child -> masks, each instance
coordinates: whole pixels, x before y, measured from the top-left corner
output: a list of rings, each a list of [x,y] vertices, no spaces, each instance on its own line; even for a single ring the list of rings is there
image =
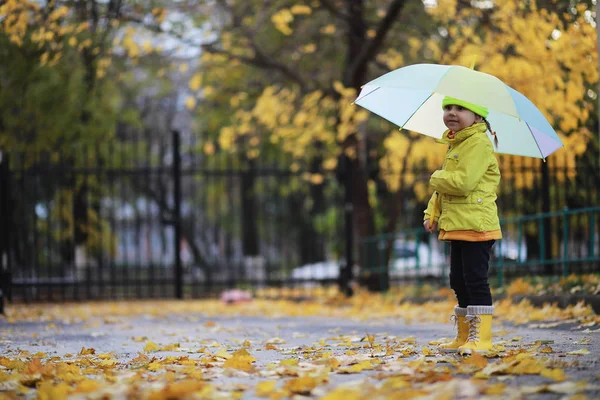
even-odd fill
[[[491,293],[488,281],[488,269],[491,250],[495,240],[502,239],[496,203],[496,191],[499,184],[500,174],[498,163],[493,153],[494,150],[485,130],[491,131],[496,147],[498,142],[486,119],[488,112],[486,108],[450,97],[445,97],[442,102],[444,123],[448,129],[438,142],[449,145],[441,170],[435,171],[429,180],[434,192],[425,211],[424,227],[429,233],[439,229],[439,240],[451,241],[450,285],[455,292],[458,302],[453,316],[457,327],[457,336],[452,342],[440,345],[441,351],[465,353],[490,350],[492,346],[491,337],[491,326],[493,310]]]

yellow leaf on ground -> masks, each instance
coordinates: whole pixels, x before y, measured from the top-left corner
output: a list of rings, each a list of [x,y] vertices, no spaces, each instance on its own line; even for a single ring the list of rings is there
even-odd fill
[[[135,358],[130,361],[131,364],[145,364],[149,362],[150,360],[150,358],[144,354],[139,352],[138,353],[138,357]]]
[[[586,355],[590,354],[590,351],[585,348],[584,348],[566,353],[568,355]]]
[[[366,361],[362,361],[358,363],[348,367],[342,367],[337,370],[340,373],[358,373],[364,370],[372,370],[373,368],[371,361],[367,360]]]
[[[275,381],[262,381],[264,382],[259,382],[256,387],[256,395],[259,396],[264,397],[268,397],[276,390],[277,382]]]
[[[242,348],[234,353],[230,358],[226,360],[223,366],[226,368],[231,368],[239,370],[246,372],[250,372],[254,371],[254,367],[251,362],[257,360],[249,354],[245,348]]]
[[[77,393],[90,393],[98,391],[102,386],[99,382],[92,379],[85,379],[80,382],[77,385],[75,389],[76,394]]]
[[[504,393],[506,385],[503,383],[499,383],[488,386],[485,390],[485,394],[488,395],[492,396],[496,395],[500,395]]]
[[[160,350],[163,351],[175,351],[179,350],[180,346],[180,344],[179,343],[175,343],[173,344],[167,345],[161,348]]]
[[[372,348],[374,343],[375,338],[374,335],[371,335],[367,333],[365,338],[361,339],[361,341],[365,339],[368,341],[370,347]]]
[[[476,352],[475,352],[468,357],[463,358],[462,363],[466,365],[470,365],[474,366],[478,368],[485,368],[488,364],[488,360],[481,355]]]
[[[79,354],[82,355],[94,355],[95,353],[95,349],[93,348],[85,349],[87,348],[82,347],[82,348]]]
[[[540,361],[533,358],[525,358],[520,360],[517,364],[509,368],[508,371],[509,373],[517,375],[526,374],[540,374],[544,368]]]
[[[543,369],[540,375],[544,377],[552,379],[556,381],[564,381],[567,377],[562,369],[558,368],[554,369],[549,369],[545,368],[547,369]]]
[[[407,337],[409,338],[399,339],[398,342],[401,343],[405,343],[416,344],[417,341],[415,337]]]
[[[29,375],[33,375],[44,372],[43,371],[44,367],[41,362],[42,361],[38,358],[34,358],[27,364],[26,364],[24,370],[23,368],[23,373]]]
[[[164,368],[162,364],[160,362],[156,361],[154,361],[149,364],[147,368],[150,372],[151,371],[155,372]]]
[[[114,367],[117,363],[117,360],[111,359],[107,360],[103,360],[99,365],[100,367],[105,368],[110,368]]]
[[[547,386],[548,391],[556,393],[570,394],[579,393],[588,390],[588,385],[585,379],[582,381],[576,382],[570,381],[553,384]]]
[[[321,400],[359,400],[363,398],[359,390],[354,390],[343,388],[339,388],[330,392],[326,395],[322,397],[321,396]]]
[[[232,355],[230,353],[229,354],[225,348],[221,348],[215,355],[215,357],[224,358],[224,359],[228,359],[232,358]]]
[[[433,351],[426,346],[423,346],[422,349],[422,354],[425,356],[433,356],[436,354]]]
[[[37,395],[39,400],[61,400],[67,398],[71,390],[69,386],[65,383],[60,383],[55,385],[50,381],[43,381],[38,388]]]
[[[553,353],[553,349],[549,346],[541,346],[539,350],[540,353],[544,353],[548,354],[549,353]]]
[[[161,348],[157,344],[149,340],[148,341],[143,350],[143,351],[148,352],[154,352],[159,350]]]
[[[265,342],[268,344],[284,344],[287,342],[283,339],[278,337],[274,337],[274,338],[269,339]]]
[[[318,382],[317,379],[310,377],[299,377],[301,378],[292,379],[284,383],[284,388],[293,393],[303,395],[310,395],[313,389],[317,386]]]
[[[155,392],[150,395],[149,399],[155,400],[164,399],[177,399],[186,398],[190,395],[194,394],[202,390],[207,384],[202,381],[188,379],[179,382],[175,382],[168,384],[165,388],[158,392]]]

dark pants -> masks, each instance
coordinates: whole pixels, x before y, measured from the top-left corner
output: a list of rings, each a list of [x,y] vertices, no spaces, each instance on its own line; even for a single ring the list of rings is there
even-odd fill
[[[459,307],[465,308],[469,305],[477,305],[492,306],[492,298],[488,280],[488,272],[490,256],[492,247],[496,241],[492,240],[483,242],[451,241],[451,253],[450,286],[455,292],[458,302]]]

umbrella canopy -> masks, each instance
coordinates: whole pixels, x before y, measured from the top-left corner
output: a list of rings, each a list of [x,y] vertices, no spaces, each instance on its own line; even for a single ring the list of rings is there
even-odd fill
[[[559,137],[548,121],[535,105],[523,95],[510,87],[494,76],[468,68],[460,66],[429,64],[416,64],[392,71],[364,85],[355,103],[386,119],[402,128],[437,138],[441,138],[446,128],[443,122],[442,99],[447,96],[485,107],[490,111],[487,118],[499,141],[496,152],[500,153],[541,158],[545,158],[563,146]],[[488,131],[488,137],[493,140],[492,136]]]

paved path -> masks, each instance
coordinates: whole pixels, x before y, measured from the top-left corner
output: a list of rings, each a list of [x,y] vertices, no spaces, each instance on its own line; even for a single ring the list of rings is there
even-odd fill
[[[400,320],[385,319],[362,321],[344,318],[308,317],[265,318],[261,317],[204,316],[200,314],[174,314],[164,317],[140,316],[96,318],[85,322],[67,324],[57,321],[8,323],[0,317],[0,354],[14,359],[23,349],[32,353],[46,353],[48,357],[60,357],[65,359],[80,352],[82,348],[94,348],[97,354],[114,352],[114,358],[120,363],[126,363],[138,356],[149,340],[162,347],[179,343],[178,351],[159,351],[145,354],[159,358],[170,356],[197,356],[199,350],[214,354],[224,347],[231,353],[245,346],[256,360],[255,365],[260,374],[231,374],[215,373],[210,376],[210,382],[225,391],[237,386],[246,389],[242,398],[256,399],[254,387],[261,380],[287,378],[276,374],[276,368],[283,359],[315,360],[315,355],[328,351],[343,362],[352,359],[346,353],[352,349],[358,354],[369,355],[368,341],[364,339],[367,333],[374,336],[374,344],[394,343],[397,347],[393,355],[376,354],[376,358],[389,362],[400,359],[403,363],[423,359],[423,346],[435,353],[435,346],[428,343],[442,337],[451,337],[453,328],[450,324],[407,324]],[[572,330],[573,325],[556,326],[548,329],[506,325],[494,327],[496,343],[503,344],[508,351],[521,348],[532,349],[536,340],[542,340],[552,348],[552,352],[543,356],[555,360],[555,365],[563,369],[571,382],[586,379],[591,385],[585,393],[590,398],[600,398],[599,380],[600,372],[600,333],[592,330]],[[381,373],[381,368],[353,374],[331,373],[328,385],[321,385],[313,393],[314,398],[330,389],[351,382],[372,382],[374,376]],[[502,382],[512,387],[544,385],[553,381],[538,375],[498,376],[493,375],[487,382]],[[452,364],[444,361],[446,356],[434,354],[425,358],[440,366]],[[525,398],[563,398],[561,393],[536,393]],[[586,348],[590,354],[576,356],[566,354]],[[397,353],[400,343],[406,344],[405,349],[414,349],[404,354]],[[458,374],[466,381],[470,374]],[[490,358],[490,363],[499,361]]]

